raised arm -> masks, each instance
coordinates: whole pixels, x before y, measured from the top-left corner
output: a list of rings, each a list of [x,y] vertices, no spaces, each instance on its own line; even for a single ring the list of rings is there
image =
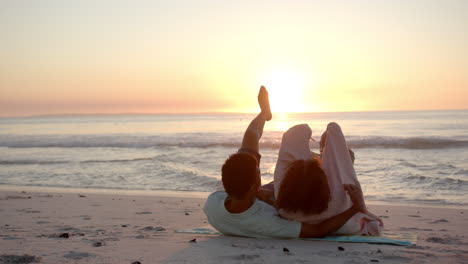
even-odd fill
[[[362,192],[360,188],[354,185],[347,184],[349,185],[344,185],[344,187],[351,199],[353,203],[352,207],[351,207],[342,213],[332,217],[318,224],[313,225],[311,224],[302,223],[300,237],[302,238],[319,237],[323,237],[328,235],[336,231],[342,226],[355,214],[359,212],[364,212],[365,210],[364,200],[362,198]]]
[[[258,96],[258,100],[261,110],[261,111],[251,122],[245,132],[244,135],[241,148],[245,148],[254,151],[258,153],[259,151],[259,141],[262,136],[265,122],[271,120],[272,116],[270,109],[269,101],[268,97],[268,93],[265,87],[261,86]]]

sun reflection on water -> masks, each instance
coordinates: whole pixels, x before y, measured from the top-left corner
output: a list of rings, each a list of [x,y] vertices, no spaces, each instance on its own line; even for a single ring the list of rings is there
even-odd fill
[[[273,130],[278,131],[285,131],[291,127],[291,121],[288,115],[289,114],[283,113],[277,113],[279,114],[275,114],[275,118],[273,122]]]

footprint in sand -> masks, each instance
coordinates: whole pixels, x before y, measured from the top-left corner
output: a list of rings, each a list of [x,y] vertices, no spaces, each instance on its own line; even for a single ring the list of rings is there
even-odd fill
[[[445,223],[450,222],[448,220],[444,219],[438,219],[440,220],[436,220],[428,223],[432,224],[441,223]]]
[[[260,257],[260,255],[256,254],[242,254],[238,256],[224,256],[221,258],[229,259],[237,261],[253,260],[261,258]]]
[[[0,263],[21,263],[25,264],[32,263],[40,262],[41,258],[33,255],[1,255],[0,258]]]
[[[425,240],[428,242],[442,244],[446,244],[450,245],[455,244],[459,245],[461,242],[459,238],[447,236],[443,238],[439,237],[430,237]]]
[[[71,232],[78,233],[82,232],[81,229],[72,227],[64,227],[57,229],[59,232]]]
[[[68,259],[79,260],[85,258],[92,257],[95,255],[85,252],[80,252],[70,251],[70,252],[64,255],[63,257]]]
[[[4,198],[0,199],[0,200],[4,200],[19,199],[31,199],[31,196],[7,196]]]
[[[5,240],[20,240],[25,238],[16,237],[14,236],[6,236],[2,239]],[[8,263],[10,262],[6,262],[4,263]],[[1,261],[0,263],[2,263]]]
[[[139,230],[142,231],[155,231],[159,232],[161,231],[165,231],[166,229],[162,227],[160,227],[154,226],[156,227],[150,226],[146,226],[148,227],[145,227]]]
[[[415,228],[411,227],[411,228],[402,227],[398,230],[403,231],[433,231],[433,229],[427,229]]]
[[[39,213],[42,211],[27,209],[20,209],[15,211],[19,212],[32,213]]]
[[[151,214],[153,213],[148,211],[144,211],[142,212],[138,212],[135,214],[143,215],[147,214]]]
[[[87,215],[82,215],[78,216],[80,217],[84,220],[91,220],[91,216]]]

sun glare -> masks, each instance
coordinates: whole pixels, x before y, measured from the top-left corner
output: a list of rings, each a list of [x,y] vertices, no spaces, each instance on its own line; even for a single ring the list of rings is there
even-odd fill
[[[261,83],[266,87],[269,92],[270,103],[272,112],[278,113],[299,112],[303,112],[307,109],[304,104],[304,92],[305,88],[304,79],[299,73],[284,69],[280,69],[269,72],[265,75]]]

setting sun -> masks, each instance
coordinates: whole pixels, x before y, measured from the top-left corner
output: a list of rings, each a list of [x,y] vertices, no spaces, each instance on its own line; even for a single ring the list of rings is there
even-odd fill
[[[305,92],[305,85],[304,76],[303,76],[297,72],[287,69],[276,69],[266,74],[262,80],[262,82],[268,90],[270,95],[270,104],[273,112],[279,113],[298,112],[304,112],[306,109],[304,102]]]

